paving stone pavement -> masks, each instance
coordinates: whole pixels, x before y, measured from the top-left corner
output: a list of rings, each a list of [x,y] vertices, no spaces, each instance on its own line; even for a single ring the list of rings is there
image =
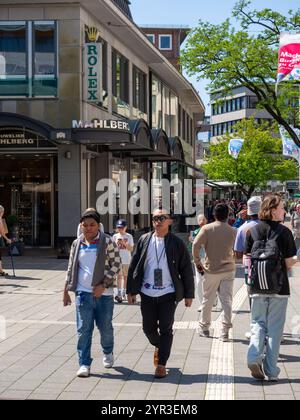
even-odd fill
[[[197,332],[199,303],[195,302],[192,309],[186,309],[183,304],[179,305],[176,315],[174,342],[168,366],[170,374],[163,380],[154,380],[153,349],[148,343],[142,331],[139,306],[115,305],[114,319],[115,337],[115,364],[112,370],[103,369],[97,331],[94,337],[92,374],[90,378],[82,379],[76,377],[77,368],[75,312],[74,306],[62,308],[62,295],[67,261],[44,257],[23,256],[15,258],[16,278],[11,276],[0,280],[0,399],[144,400],[244,400],[248,399],[267,400],[300,400],[300,266],[293,270],[291,282],[292,290],[285,330],[285,341],[281,348],[280,361],[281,375],[279,384],[271,384],[254,381],[250,376],[246,364],[248,342],[244,333],[249,330],[249,318],[248,301],[241,268],[238,266],[235,283],[234,316],[234,326],[229,343],[221,343],[218,338],[220,327],[221,311],[213,312],[213,338],[200,338]],[[4,266],[11,275],[10,259],[4,258]]]

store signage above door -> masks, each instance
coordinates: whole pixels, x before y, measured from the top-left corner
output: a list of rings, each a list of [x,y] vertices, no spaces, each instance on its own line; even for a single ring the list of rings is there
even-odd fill
[[[33,132],[29,130],[14,128],[8,129],[10,128],[0,128],[0,149],[15,148],[37,149],[42,148],[52,148],[56,146],[39,134]]]
[[[98,29],[94,27],[86,27],[85,34],[86,32],[86,40],[84,48],[84,99],[89,102],[98,103],[102,102],[103,98],[102,79],[102,45],[101,40],[99,43],[99,38],[100,34]]]
[[[75,129],[84,129],[109,130],[124,131],[129,132],[130,130],[129,123],[124,121],[118,120],[104,120],[94,119],[89,121],[81,120],[73,120],[72,123],[72,128]]]

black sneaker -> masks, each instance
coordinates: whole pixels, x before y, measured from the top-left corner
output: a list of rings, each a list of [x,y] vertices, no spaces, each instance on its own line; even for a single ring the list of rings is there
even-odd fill
[[[115,296],[115,301],[118,303],[122,303],[123,301],[122,297],[118,295]]]

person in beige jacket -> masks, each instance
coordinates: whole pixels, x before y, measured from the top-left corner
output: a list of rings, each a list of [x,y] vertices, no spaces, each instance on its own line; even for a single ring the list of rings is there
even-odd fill
[[[229,207],[224,204],[218,204],[215,208],[215,222],[203,227],[195,239],[193,245],[193,255],[196,267],[199,272],[204,274],[203,285],[203,292],[202,311],[200,321],[200,336],[209,337],[209,330],[211,323],[211,313],[217,292],[224,312],[222,324],[223,325],[220,339],[223,341],[228,341],[228,334],[231,327],[232,329],[232,312],[233,286],[235,275],[235,260],[233,251],[237,230],[228,225]],[[205,250],[206,256],[203,266],[199,257],[202,246]]]

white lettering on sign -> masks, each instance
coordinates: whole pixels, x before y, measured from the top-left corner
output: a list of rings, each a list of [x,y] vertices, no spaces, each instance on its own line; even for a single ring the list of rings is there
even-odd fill
[[[107,129],[111,130],[130,131],[130,128],[128,123],[124,121],[112,120],[101,120],[95,119],[90,121],[80,120],[73,120],[72,123],[72,128],[75,129]]]
[[[35,143],[36,142],[32,139],[18,138],[4,139],[0,137],[0,145],[34,145]]]

